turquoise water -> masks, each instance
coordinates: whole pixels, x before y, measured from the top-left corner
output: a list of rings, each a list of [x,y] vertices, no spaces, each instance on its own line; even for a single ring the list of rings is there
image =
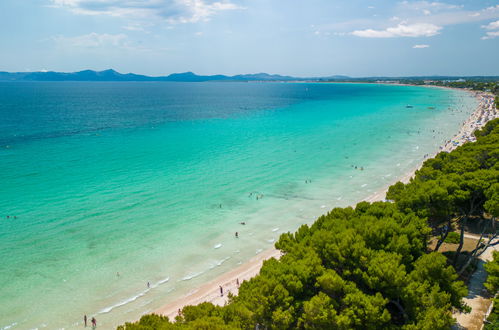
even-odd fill
[[[349,205],[386,186],[422,162],[424,155],[438,151],[438,146],[454,135],[476,105],[476,100],[463,92],[432,88],[358,84],[197,83],[0,83],[0,284],[0,329],[59,328],[80,328],[83,314],[96,317],[101,328],[109,328],[154,310],[271,247],[280,234],[312,221],[332,207]]]

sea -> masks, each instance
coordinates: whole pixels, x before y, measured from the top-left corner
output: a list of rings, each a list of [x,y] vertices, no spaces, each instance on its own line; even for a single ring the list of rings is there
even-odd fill
[[[196,83],[166,82],[0,82],[0,329],[73,329],[83,327],[83,314],[97,319],[99,328],[111,329],[177,299],[272,247],[281,234],[310,223],[332,208],[352,205],[393,183],[422,163],[426,155],[434,155],[445,141],[453,137],[477,105],[476,99],[466,92],[439,88],[375,84],[220,82]]]

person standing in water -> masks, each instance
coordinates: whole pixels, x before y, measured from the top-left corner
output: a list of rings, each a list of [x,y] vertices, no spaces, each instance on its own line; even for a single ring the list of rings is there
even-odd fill
[[[84,326],[87,327],[87,318],[86,313],[83,318],[84,322]]]
[[[95,317],[92,317],[91,321],[92,325],[92,328],[95,329],[97,325],[97,321],[96,321]]]
[[[238,238],[238,232],[235,232],[235,237]]]

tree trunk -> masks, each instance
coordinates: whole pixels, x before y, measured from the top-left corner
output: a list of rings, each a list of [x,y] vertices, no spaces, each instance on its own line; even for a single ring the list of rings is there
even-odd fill
[[[444,232],[441,236],[436,245],[434,252],[437,252],[441,246],[443,244],[451,229],[451,221],[449,218],[448,224],[447,222],[446,228]]]
[[[408,318],[408,317],[404,309],[398,301],[393,300],[389,301],[400,310],[399,311],[402,315],[404,319],[404,322],[407,322]]]
[[[453,266],[456,267],[464,242],[464,235],[465,227],[467,223],[468,217],[466,214],[463,219],[461,221],[460,242],[455,254],[453,262]]]
[[[482,239],[487,226],[485,222],[485,225],[484,225],[479,239],[478,240],[474,250],[471,252],[466,261],[459,271],[457,275],[461,275],[464,271],[469,265],[473,259],[475,259],[477,253],[479,249],[483,246]],[[490,242],[492,239],[488,241]]]
[[[458,273],[459,277],[463,273],[473,260],[473,259],[477,258],[483,254],[488,248],[496,245],[499,244],[499,241],[492,243],[492,242],[497,236],[498,235],[493,235],[489,240],[487,243],[480,243],[480,240],[477,244],[477,247],[476,247],[468,258],[466,262],[459,271]]]

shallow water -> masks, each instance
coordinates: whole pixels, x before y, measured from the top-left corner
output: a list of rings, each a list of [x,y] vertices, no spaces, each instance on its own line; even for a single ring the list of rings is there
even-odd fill
[[[426,154],[438,151],[438,146],[455,134],[477,104],[467,93],[434,88],[357,84],[209,83],[0,83],[0,267],[0,329],[69,328],[81,326],[83,314],[95,315],[101,327],[109,328],[151,311],[273,246],[281,233],[295,230],[300,224],[309,223],[332,207],[349,205],[375,192],[418,165]]]

